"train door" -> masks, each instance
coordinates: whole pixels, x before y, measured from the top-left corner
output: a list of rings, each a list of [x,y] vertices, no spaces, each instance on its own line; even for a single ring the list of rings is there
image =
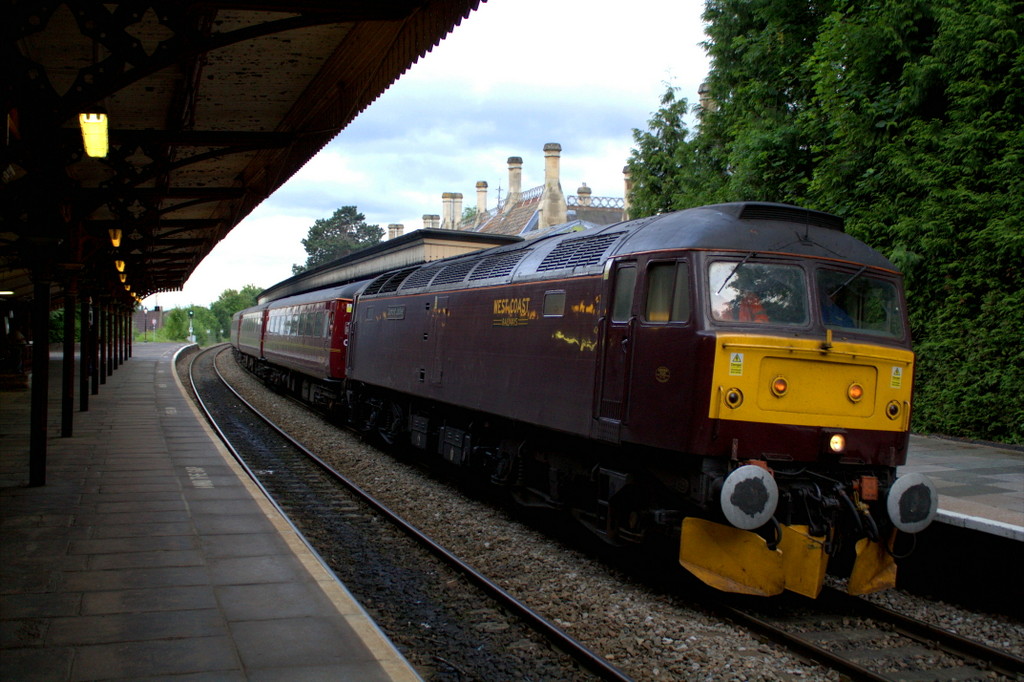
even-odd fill
[[[629,433],[622,433],[622,439],[659,447],[678,448],[690,426],[686,417],[693,413],[694,387],[694,360],[697,340],[692,322],[693,302],[690,264],[685,258],[669,258],[660,256],[644,262],[641,258],[636,297],[636,319],[631,337],[632,353],[629,394],[631,399]]]
[[[629,381],[632,363],[632,337],[636,321],[635,294],[637,279],[637,266],[635,261],[619,261],[613,264],[609,279],[612,288],[609,307],[604,322],[604,341],[599,383],[598,419],[621,423],[626,422],[629,393]]]
[[[449,313],[449,296],[437,296],[434,301],[432,309],[429,314],[429,330],[428,335],[433,344],[430,373],[430,383],[434,385],[441,385],[443,380],[444,358],[444,349],[443,339]]]
[[[264,359],[265,342],[268,330],[270,310],[267,308],[260,312],[259,324],[259,359]]]
[[[327,331],[324,336],[329,338],[329,344],[328,349],[330,357],[329,377],[337,379],[345,378],[348,357],[350,325],[353,307],[353,302],[349,299],[337,299],[326,305],[324,326]]]

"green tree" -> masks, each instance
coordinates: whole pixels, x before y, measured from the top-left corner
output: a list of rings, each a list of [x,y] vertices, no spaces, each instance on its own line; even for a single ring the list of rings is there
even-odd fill
[[[301,241],[308,255],[305,265],[292,265],[293,274],[297,274],[380,242],[385,231],[377,225],[368,225],[363,214],[358,212],[356,206],[342,206],[329,219],[317,219],[309,229],[307,237]]]
[[[1018,217],[1024,213],[1024,17],[1019,1],[983,0],[965,4],[944,0],[882,0],[870,4],[844,0],[709,0],[705,14],[712,66],[707,83],[712,104],[700,110],[695,135],[686,136],[679,102],[670,91],[650,123],[650,132],[634,131],[633,169],[637,215],[719,201],[781,200],[837,213],[845,218],[848,231],[886,254],[904,273],[917,362],[914,430],[1020,443],[1024,438],[1024,346],[1018,339],[1024,323],[1024,234]]]
[[[805,203],[814,168],[813,151],[821,132],[806,115],[813,102],[812,60],[815,36],[832,3],[828,2],[809,3],[804,0],[708,0],[704,14],[709,38],[705,45],[713,64],[706,81],[695,134],[690,135],[685,122],[687,103],[670,87],[662,97],[660,109],[650,118],[648,131],[633,130],[635,145],[629,163],[634,186],[631,197],[632,215],[639,216],[723,201],[757,200]]]
[[[1024,236],[1018,220],[1024,209],[1024,21],[1020,6],[998,0],[980,0],[968,5],[917,0],[892,0],[863,6],[853,2],[829,17],[816,48],[817,118],[827,133],[818,153],[820,161],[811,190],[819,204],[834,206],[846,216],[849,231],[889,254],[905,274],[908,286],[909,311],[918,357],[914,428],[982,439],[1024,442],[1024,402],[1016,398],[1024,388],[1024,348],[1018,338],[1024,322]]]
[[[814,93],[809,61],[821,22],[828,15],[832,3],[827,0],[811,3],[804,0],[708,0],[704,14],[709,39],[706,43],[712,66],[705,84],[712,105],[701,111],[699,148],[704,159],[716,166],[720,186],[713,187],[709,201],[734,201],[754,198],[770,201],[803,202],[813,171],[812,149],[816,140],[814,128],[803,123],[803,115],[811,105]]]
[[[167,312],[164,318],[164,324],[160,338],[170,341],[188,341],[190,321],[196,338],[196,342],[201,346],[211,345],[223,340],[223,336],[218,328],[218,320],[209,309],[201,306],[190,306],[186,308],[177,307]],[[190,318],[189,312],[194,313]]]
[[[632,184],[630,199],[630,211],[632,216],[645,216],[687,207],[694,198],[687,188],[692,186],[691,180],[700,172],[694,153],[695,144],[688,138],[689,132],[686,123],[688,106],[686,98],[677,98],[678,88],[669,86],[661,99],[661,107],[648,122],[648,131],[633,129],[634,148],[628,163]]]
[[[52,344],[64,342],[64,307],[49,311],[48,334],[48,342]],[[80,340],[80,316],[76,308],[74,319],[74,338],[76,342]]]
[[[256,305],[257,297],[261,290],[256,285],[247,285],[240,290],[229,289],[222,292],[218,300],[211,304],[210,310],[217,322],[217,328],[222,338],[228,338],[230,334],[231,317],[237,312],[246,308]]]

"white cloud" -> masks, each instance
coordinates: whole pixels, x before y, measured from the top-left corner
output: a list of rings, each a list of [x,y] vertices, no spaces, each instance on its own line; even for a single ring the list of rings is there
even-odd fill
[[[465,206],[476,206],[475,184],[480,179],[489,183],[488,205],[495,205],[498,187],[507,192],[507,157],[522,156],[524,189],[543,183],[543,144],[556,141],[562,145],[561,176],[563,189],[570,193],[585,181],[597,196],[622,196],[622,169],[630,155],[633,128],[645,129],[668,82],[681,89],[681,95],[695,104],[697,87],[707,73],[707,59],[698,44],[703,41],[702,0],[636,0],[626,3],[603,0],[488,0],[398,81],[321,152],[234,229],[198,267],[181,292],[159,294],[160,305],[208,305],[226,289],[253,284],[265,288],[291,275],[291,264],[306,261],[300,241],[315,220],[329,216],[340,206],[356,205],[371,224],[404,223],[408,231],[422,226],[422,214],[441,214],[440,195],[446,191],[463,192]]]

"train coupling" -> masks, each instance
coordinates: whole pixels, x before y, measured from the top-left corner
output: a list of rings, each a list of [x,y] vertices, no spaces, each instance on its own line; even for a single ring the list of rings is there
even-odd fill
[[[772,476],[762,467],[747,465],[732,471],[722,484],[720,499],[723,513],[729,525],[695,517],[684,518],[681,528],[679,559],[681,565],[707,584],[723,591],[762,596],[772,596],[788,590],[813,598],[820,593],[829,560],[834,530],[828,525],[779,524],[774,516],[778,499],[778,489]],[[897,480],[886,496],[886,508],[894,527],[882,537],[859,493],[873,484],[864,480],[851,497],[842,490],[840,506],[846,506],[854,515],[863,534],[855,544],[856,556],[847,586],[850,594],[865,594],[895,587],[896,567],[891,551],[896,529],[911,533],[925,529],[937,511],[937,496],[933,484],[924,476],[910,474]]]

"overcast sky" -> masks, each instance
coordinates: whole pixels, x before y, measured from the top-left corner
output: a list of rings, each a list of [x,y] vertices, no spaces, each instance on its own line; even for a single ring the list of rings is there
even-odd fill
[[[708,68],[701,17],[704,0],[488,0],[411,69],[301,170],[238,225],[197,268],[181,292],[166,292],[144,299],[145,307],[208,306],[224,291],[252,284],[263,289],[291,276],[291,266],[307,259],[301,242],[313,222],[348,204],[356,206],[370,224],[403,223],[407,232],[422,227],[423,214],[441,214],[442,192],[462,192],[465,207],[476,207],[476,181],[484,180],[489,184],[488,209],[496,204],[498,186],[507,193],[507,157],[523,157],[523,190],[543,184],[545,142],[561,143],[561,185],[570,194],[584,181],[596,196],[623,196],[622,170],[633,146],[632,129],[644,129],[669,83],[693,105]]]

